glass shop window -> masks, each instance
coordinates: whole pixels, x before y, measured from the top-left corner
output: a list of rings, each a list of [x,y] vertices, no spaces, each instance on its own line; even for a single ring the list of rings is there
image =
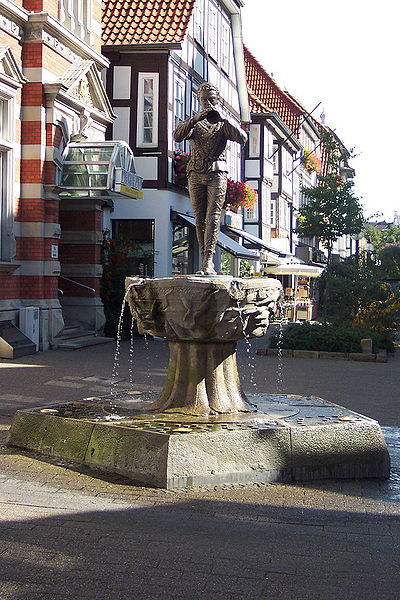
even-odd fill
[[[126,257],[125,266],[126,276],[154,277],[154,220],[150,219],[115,219],[112,223],[112,236],[116,243],[121,245],[123,252]]]

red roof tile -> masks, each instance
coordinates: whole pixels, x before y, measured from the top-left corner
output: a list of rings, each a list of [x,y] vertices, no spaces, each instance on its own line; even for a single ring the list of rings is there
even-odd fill
[[[287,126],[298,135],[300,121],[300,117],[307,113],[306,109],[288,93],[280,89],[278,85],[251,53],[245,45],[244,47],[245,66],[250,108],[251,112],[257,113],[264,112],[276,112]]]
[[[102,39],[104,45],[124,45],[139,44],[172,43],[180,42],[184,39],[196,0],[103,0],[103,17],[102,21],[103,27]]]

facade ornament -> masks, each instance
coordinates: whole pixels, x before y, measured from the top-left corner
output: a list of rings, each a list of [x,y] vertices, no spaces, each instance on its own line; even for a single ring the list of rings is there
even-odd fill
[[[93,123],[93,119],[88,115],[83,112],[79,114],[79,129],[77,133],[71,135],[70,140],[72,142],[84,142],[89,138],[88,131]]]
[[[92,107],[94,106],[93,101],[91,96],[90,85],[86,76],[79,80],[77,85],[73,87],[70,91],[71,95],[77,98],[83,103]]]

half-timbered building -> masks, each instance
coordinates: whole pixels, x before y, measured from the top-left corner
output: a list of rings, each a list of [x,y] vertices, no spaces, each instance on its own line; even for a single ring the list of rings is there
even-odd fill
[[[133,202],[122,200],[115,202],[109,226],[115,236],[127,236],[137,241],[138,250],[137,273],[158,276],[191,273],[197,269],[197,257],[193,213],[186,188],[178,183],[174,166],[174,151],[189,151],[187,141],[177,145],[172,138],[176,125],[198,111],[199,104],[196,91],[202,82],[209,81],[219,89],[223,113],[236,123],[249,124],[248,100],[245,77],[240,14],[241,0],[200,0],[149,2],[108,0],[105,4],[103,20],[103,52],[112,65],[107,74],[107,90],[116,119],[108,133],[110,138],[126,140],[134,151],[138,171],[144,179],[142,200]],[[221,233],[218,242],[219,248],[236,257],[257,258],[258,252],[246,249],[229,236]],[[227,157],[230,178],[241,179],[241,148],[234,142],[228,144]]]

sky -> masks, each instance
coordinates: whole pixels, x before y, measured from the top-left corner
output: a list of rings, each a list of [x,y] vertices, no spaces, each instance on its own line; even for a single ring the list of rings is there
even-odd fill
[[[245,0],[242,12],[243,40],[250,51],[281,88],[286,89],[310,111],[321,101],[321,104],[313,114],[319,121],[323,111],[326,125],[333,129],[348,149],[353,148],[356,156],[350,163],[356,172],[354,192],[360,199],[368,218],[379,211],[387,221],[392,221],[395,209],[400,214],[399,170],[400,119],[399,36],[400,8],[397,0],[382,0],[375,2],[364,0],[309,0],[302,2],[295,0]]]

